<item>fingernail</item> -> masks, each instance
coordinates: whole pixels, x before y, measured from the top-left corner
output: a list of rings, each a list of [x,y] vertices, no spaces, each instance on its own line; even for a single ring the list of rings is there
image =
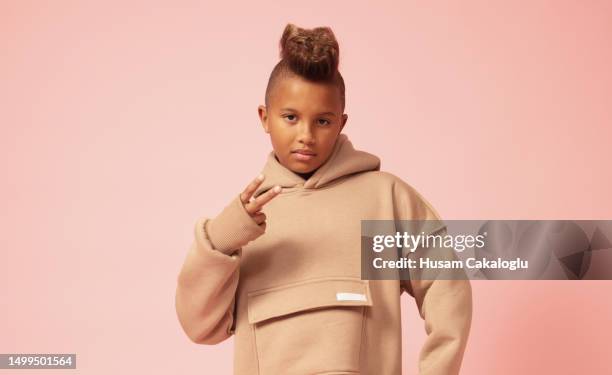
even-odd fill
[[[261,174],[256,178],[261,181],[264,179],[264,175],[262,174]]]
[[[275,186],[274,188],[274,192],[279,193],[281,191],[281,187],[279,186]]]

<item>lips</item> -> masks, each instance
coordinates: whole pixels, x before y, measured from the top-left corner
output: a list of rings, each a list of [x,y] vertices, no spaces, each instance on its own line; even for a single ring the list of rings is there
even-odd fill
[[[295,150],[291,152],[296,153],[304,155],[308,155],[312,156],[316,155],[313,151],[304,149],[297,149],[299,150]]]
[[[316,155],[313,151],[306,149],[298,149],[292,151],[293,157],[294,155],[295,160],[302,162],[308,162],[314,159],[315,155]]]

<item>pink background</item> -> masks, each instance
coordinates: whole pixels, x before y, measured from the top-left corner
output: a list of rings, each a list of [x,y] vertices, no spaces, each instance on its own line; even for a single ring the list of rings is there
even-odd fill
[[[437,2],[339,1],[220,3],[214,6],[196,1],[133,2],[23,1],[0,2],[0,147],[2,216],[0,275],[0,353],[77,353],[77,373],[231,374],[233,340],[214,346],[193,345],[181,330],[173,308],[176,278],[191,240],[196,217],[214,215],[259,172],[271,146],[256,117],[269,74],[278,57],[277,42],[287,21],[305,27],[331,25],[341,44],[341,69],[347,84],[347,133],[356,147],[380,155],[383,167],[416,187],[448,219],[612,219],[612,150],[612,2],[602,1]],[[472,329],[462,374],[606,374],[611,372],[609,343],[612,332],[612,282],[606,281],[473,282],[475,304]],[[404,294],[404,374],[416,374],[416,360],[425,331],[412,299]]]

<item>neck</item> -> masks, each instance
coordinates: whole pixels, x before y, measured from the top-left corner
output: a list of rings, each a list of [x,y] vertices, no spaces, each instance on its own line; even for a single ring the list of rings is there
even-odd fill
[[[293,172],[298,175],[305,180],[308,180],[316,171],[315,169],[314,171],[307,173],[303,173]]]

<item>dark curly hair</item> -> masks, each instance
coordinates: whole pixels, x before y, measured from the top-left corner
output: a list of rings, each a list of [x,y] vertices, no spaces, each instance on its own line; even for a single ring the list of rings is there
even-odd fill
[[[339,60],[339,46],[331,27],[318,27],[311,29],[301,28],[289,22],[283,32],[280,42],[280,60],[271,72],[268,82],[265,95],[265,103],[268,107],[271,93],[278,82],[283,78],[296,75],[313,82],[321,82],[333,84],[338,88],[341,96],[342,110],[345,106],[345,87],[343,78],[338,70]]]

